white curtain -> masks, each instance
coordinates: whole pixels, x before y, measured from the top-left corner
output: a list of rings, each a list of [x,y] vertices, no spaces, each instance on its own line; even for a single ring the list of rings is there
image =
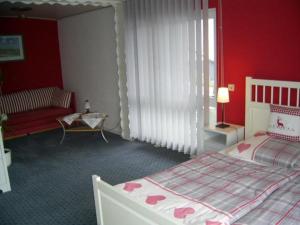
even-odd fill
[[[203,63],[204,59],[202,54],[203,30],[201,20],[208,13],[203,13],[203,9],[207,10],[207,0],[203,0],[202,11],[199,0],[127,0],[125,4],[125,46],[129,115],[130,136],[139,140],[191,154],[196,154],[203,149],[204,99],[204,78]]]

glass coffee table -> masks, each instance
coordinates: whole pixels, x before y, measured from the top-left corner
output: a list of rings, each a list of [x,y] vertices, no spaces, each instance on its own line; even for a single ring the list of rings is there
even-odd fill
[[[103,113],[73,113],[75,114],[71,114],[64,117],[57,118],[57,120],[60,124],[63,130],[63,135],[60,141],[60,144],[62,144],[65,138],[66,133],[71,132],[100,132],[102,137],[107,144],[108,142],[103,132],[104,124],[105,121],[108,117],[108,115]]]

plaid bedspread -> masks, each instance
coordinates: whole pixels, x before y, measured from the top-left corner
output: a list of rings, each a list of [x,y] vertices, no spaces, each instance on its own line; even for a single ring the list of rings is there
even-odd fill
[[[252,154],[252,160],[256,160],[255,161],[266,165],[279,166],[288,168],[299,167],[300,165],[300,143],[298,142],[293,142],[285,140],[274,138],[269,138],[265,141],[254,150]]]
[[[196,158],[164,171],[145,178],[144,179],[160,188],[184,198],[200,204],[204,207],[201,212],[197,212],[197,217],[193,217],[193,222],[186,220],[184,224],[231,224],[260,204],[274,191],[299,175],[300,171],[294,170],[288,170],[284,168],[268,167],[251,163],[218,153],[205,153],[200,155]]]
[[[272,224],[281,225],[300,225],[300,177],[299,177],[292,181],[291,181],[279,189],[277,190],[262,203],[235,223],[234,225],[268,225]]]

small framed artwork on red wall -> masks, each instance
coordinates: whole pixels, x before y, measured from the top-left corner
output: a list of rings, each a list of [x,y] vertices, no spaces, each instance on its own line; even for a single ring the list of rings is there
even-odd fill
[[[24,56],[23,41],[22,35],[0,35],[0,62],[24,60]]]

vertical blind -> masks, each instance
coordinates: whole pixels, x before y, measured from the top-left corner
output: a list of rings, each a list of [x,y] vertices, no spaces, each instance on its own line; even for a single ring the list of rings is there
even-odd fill
[[[125,45],[126,65],[128,96],[130,137],[136,139],[191,154],[196,154],[203,149],[204,101],[204,78],[203,61],[204,61],[202,45],[204,35],[201,33],[207,31],[201,22],[204,14],[200,6],[207,6],[208,0],[203,4],[197,0],[127,0],[125,4]]]

